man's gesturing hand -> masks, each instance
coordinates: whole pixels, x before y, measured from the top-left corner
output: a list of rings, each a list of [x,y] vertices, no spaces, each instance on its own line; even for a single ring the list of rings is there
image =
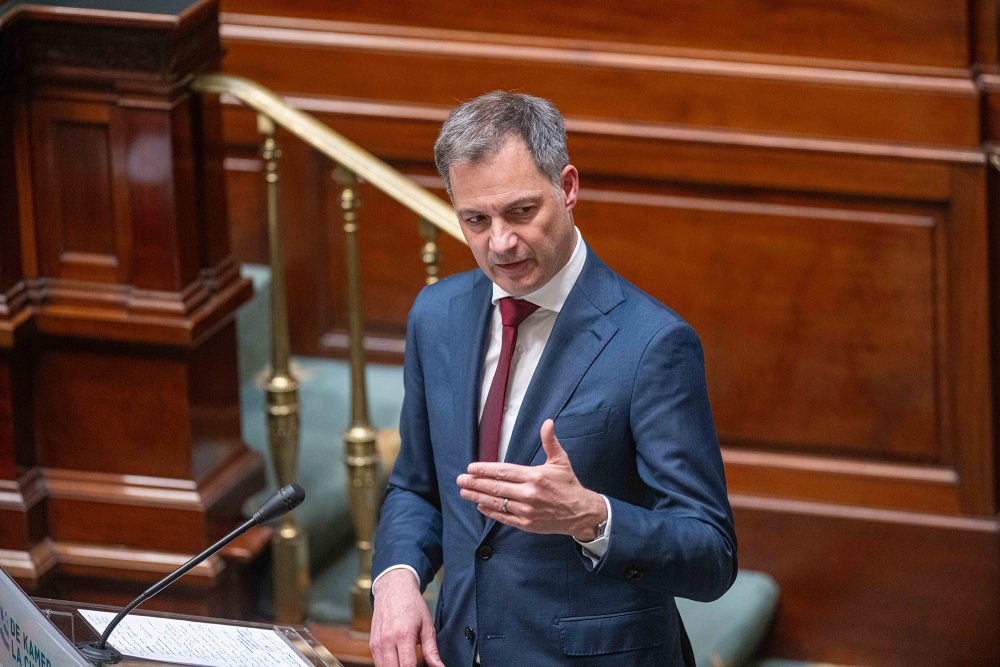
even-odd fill
[[[378,580],[375,592],[373,616],[370,638],[370,648],[377,667],[415,667],[417,663],[415,645],[420,643],[424,659],[429,667],[444,667],[438,652],[435,633],[427,606],[419,591],[419,587],[413,573],[405,569],[396,569],[388,572]]]
[[[481,513],[500,522],[529,532],[570,535],[583,542],[594,540],[596,533],[596,526],[607,518],[607,507],[600,495],[583,487],[576,476],[567,454],[556,437],[553,422],[550,418],[543,423],[540,433],[546,460],[542,466],[522,466],[505,463],[474,462],[468,466],[467,473],[457,476],[461,497],[476,503]]]

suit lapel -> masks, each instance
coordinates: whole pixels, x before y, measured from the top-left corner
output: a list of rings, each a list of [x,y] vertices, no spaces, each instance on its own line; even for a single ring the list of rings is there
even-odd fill
[[[491,283],[483,273],[477,271],[473,278],[472,289],[453,298],[450,303],[450,340],[446,343],[454,349],[455,381],[453,385],[455,412],[455,438],[461,449],[456,454],[465,458],[465,466],[478,457],[478,404],[482,365],[489,333],[488,327],[492,310],[491,296],[492,292]]]
[[[556,417],[566,404],[586,372],[618,331],[618,327],[605,314],[624,299],[616,275],[588,249],[587,262],[557,319],[538,365],[534,373],[522,403],[507,451],[506,462],[522,465],[530,465],[541,447],[539,428],[544,419]],[[490,531],[496,521],[491,519],[485,523],[483,537]]]

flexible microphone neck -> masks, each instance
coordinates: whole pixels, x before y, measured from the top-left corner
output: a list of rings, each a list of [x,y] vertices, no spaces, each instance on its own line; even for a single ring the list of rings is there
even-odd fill
[[[211,555],[216,553],[251,527],[266,523],[285,514],[301,504],[305,497],[304,489],[297,483],[291,483],[279,489],[263,503],[259,509],[253,513],[248,520],[142,593],[118,613],[105,629],[99,641],[82,644],[77,647],[85,657],[96,664],[113,664],[119,662],[122,658],[121,654],[107,643],[112,632],[125,616],[137,607],[163,590]]]

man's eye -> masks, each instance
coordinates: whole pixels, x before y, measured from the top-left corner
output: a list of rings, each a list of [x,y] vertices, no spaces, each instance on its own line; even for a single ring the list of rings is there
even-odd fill
[[[529,215],[534,208],[533,206],[525,206],[523,207],[518,207],[512,210],[511,213],[516,216],[525,216]]]
[[[476,226],[481,224],[485,222],[487,216],[479,215],[475,215],[477,216],[472,216],[465,219],[465,224],[472,226]]]

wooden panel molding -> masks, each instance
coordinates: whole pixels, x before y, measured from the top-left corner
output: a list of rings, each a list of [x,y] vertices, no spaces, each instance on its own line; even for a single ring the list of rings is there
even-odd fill
[[[95,7],[90,9],[26,4],[3,17],[6,29],[16,43],[16,64],[37,79],[84,79],[120,90],[147,91],[177,86],[191,72],[217,60],[221,54],[218,39],[216,2],[190,2],[186,11],[176,15],[147,12],[123,12]]]
[[[921,146],[766,135],[609,120],[568,118],[569,146],[574,163],[583,171],[584,183],[596,176],[617,177],[624,180],[676,181],[810,192],[818,190],[845,195],[868,195],[888,198],[947,202],[950,196],[950,165],[955,164],[985,164],[985,157],[980,150],[934,148]],[[415,177],[434,173],[430,154],[437,131],[449,112],[446,106],[389,102],[365,102],[307,95],[285,95],[286,99]],[[227,104],[224,117],[231,167],[255,156],[256,130],[252,113]],[[439,183],[430,179],[424,187],[439,188]],[[609,154],[617,155],[615,160],[607,160]]]
[[[484,92],[484,81],[492,88],[523,89],[557,100],[566,115],[596,118],[609,117],[609,100],[614,100],[613,117],[634,121],[771,133],[935,145],[968,146],[979,143],[978,96],[969,76],[942,77],[867,73],[799,67],[608,53],[582,53],[576,49],[496,44],[466,36],[464,40],[444,41],[437,34],[419,38],[366,35],[298,28],[244,25],[260,19],[227,14],[223,31],[228,54],[227,71],[252,77],[277,90],[317,95],[336,89],[344,97],[401,100],[444,105],[455,99],[468,99]],[[425,80],[448,81],[449,98],[442,98],[440,90],[424,85]],[[315,63],[325,61],[324,77],[314,77]]]
[[[473,11],[460,0],[432,0],[415,5],[404,0],[395,0],[375,6],[358,3],[347,6],[307,5],[261,0],[223,0],[224,23],[236,22],[241,15],[252,15],[245,20],[258,24],[371,34],[411,35],[424,33],[454,40],[456,33],[472,40],[483,37],[516,43],[571,44],[587,49],[617,47],[623,50],[691,55],[724,53],[735,59],[763,62],[810,62],[829,67],[851,62],[889,70],[893,65],[915,68],[965,68],[969,52],[970,16],[967,2],[919,0],[902,5],[878,0],[825,0],[791,3],[776,8],[765,1],[721,0],[708,6],[696,0],[673,0],[667,6],[656,0],[642,0],[630,4],[628,12],[614,12],[598,0],[587,0],[568,6],[552,2],[504,8],[502,26],[491,10]],[[976,16],[982,20],[992,17],[978,0]]]
[[[58,193],[55,197],[39,198],[36,210],[40,266],[45,275],[60,278],[106,282],[123,282],[129,275],[127,250],[130,246],[127,201],[127,192],[122,191],[127,175],[120,172],[124,160],[112,158],[112,149],[123,145],[121,139],[112,140],[111,135],[120,125],[111,123],[111,115],[116,111],[113,104],[80,103],[69,107],[61,100],[42,100],[32,104],[32,141],[42,158],[35,163],[35,187],[40,191]],[[64,159],[73,154],[74,160]]]
[[[959,474],[954,467],[895,463],[849,458],[769,451],[727,446],[724,440],[723,453],[727,475],[727,482],[730,493],[751,496],[786,499],[807,499],[812,502],[838,503],[843,505],[916,511],[945,515],[956,515],[962,512]]]
[[[781,600],[766,652],[792,659],[815,660],[817,656],[837,664],[940,666],[945,665],[990,665],[1000,660],[1000,641],[995,630],[1000,607],[995,591],[1000,587],[1000,536],[996,520],[938,517],[913,513],[731,495],[738,531],[741,566],[771,573],[781,585]]]

